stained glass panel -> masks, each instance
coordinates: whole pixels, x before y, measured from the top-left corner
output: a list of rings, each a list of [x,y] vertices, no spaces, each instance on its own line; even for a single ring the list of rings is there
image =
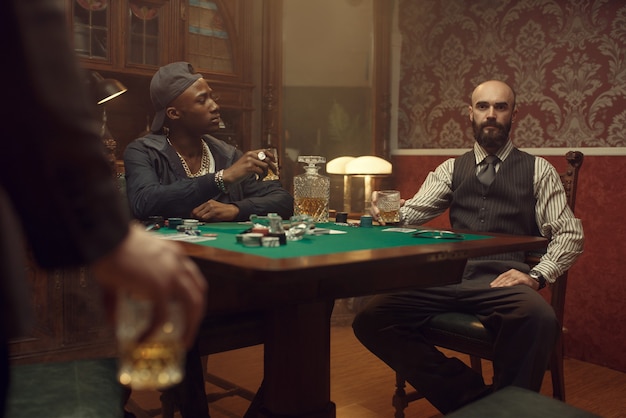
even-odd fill
[[[196,67],[216,72],[233,73],[233,65],[231,41],[222,12],[219,10],[219,6],[217,2],[208,0],[190,0],[189,7],[189,25],[188,29],[189,37],[188,41],[189,52],[188,56],[191,63]]]

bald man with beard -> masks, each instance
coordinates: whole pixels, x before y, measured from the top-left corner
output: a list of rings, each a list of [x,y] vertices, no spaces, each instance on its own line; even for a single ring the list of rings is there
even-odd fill
[[[550,355],[562,329],[553,310],[538,291],[570,268],[582,252],[584,237],[581,221],[575,218],[567,203],[566,195],[557,171],[543,158],[533,156],[516,148],[511,141],[510,132],[518,112],[515,91],[503,81],[491,80],[478,85],[472,93],[468,113],[475,139],[473,149],[457,158],[447,160],[429,174],[417,193],[403,203],[400,212],[402,225],[420,225],[449,210],[451,228],[478,232],[543,236],[551,240],[546,253],[532,270],[526,263],[524,252],[491,255],[469,260],[459,284],[375,296],[356,317],[353,324],[355,335],[365,346],[404,378],[445,415],[496,390],[512,385],[539,392]],[[482,376],[456,357],[448,358],[420,335],[420,328],[434,315],[451,311],[474,314],[494,336],[494,378],[492,386],[486,386]],[[375,191],[372,197],[372,216],[379,221]],[[418,276],[420,271],[403,273]]]

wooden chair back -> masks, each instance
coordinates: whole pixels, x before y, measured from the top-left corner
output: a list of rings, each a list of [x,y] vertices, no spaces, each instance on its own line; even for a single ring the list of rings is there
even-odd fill
[[[568,163],[565,171],[559,174],[564,187],[569,206],[574,213],[577,194],[578,178],[579,171],[582,165],[584,157],[583,153],[579,151],[568,151],[565,157]],[[563,324],[565,297],[568,274],[566,271],[551,287],[551,304],[555,311],[557,317],[561,324]]]

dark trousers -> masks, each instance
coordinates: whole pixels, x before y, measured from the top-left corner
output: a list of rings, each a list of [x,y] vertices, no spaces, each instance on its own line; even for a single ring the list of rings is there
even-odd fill
[[[449,358],[423,339],[419,328],[435,314],[450,311],[457,311],[475,314],[484,325],[495,336],[494,355],[494,389],[512,385],[532,390],[539,391],[550,356],[560,332],[560,326],[552,308],[536,290],[524,285],[501,288],[490,288],[489,283],[499,274],[513,267],[526,272],[529,267],[521,263],[483,262],[475,263],[469,262],[461,284],[408,291],[403,293],[374,296],[356,317],[353,324],[355,334],[361,343],[402,376],[444,414],[459,408],[484,393],[487,389],[481,376],[457,358]]]

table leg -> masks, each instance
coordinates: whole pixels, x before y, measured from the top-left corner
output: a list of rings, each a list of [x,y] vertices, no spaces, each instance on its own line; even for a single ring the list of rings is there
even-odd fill
[[[260,416],[264,418],[335,418],[335,405],[330,399],[330,320],[334,300],[328,300],[319,302],[282,306],[268,312],[264,353],[265,359],[263,405]]]

